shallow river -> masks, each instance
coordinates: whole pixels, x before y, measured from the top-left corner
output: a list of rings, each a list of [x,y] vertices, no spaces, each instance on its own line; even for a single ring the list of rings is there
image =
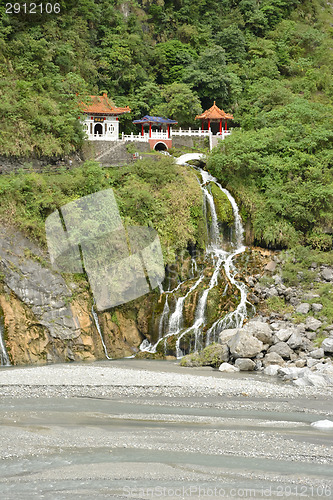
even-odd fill
[[[147,370],[152,382],[148,389],[139,385],[112,383],[94,384],[93,379],[88,392],[74,380],[60,385],[55,381],[51,392],[41,383],[15,384],[15,371],[30,375],[35,368],[0,370],[1,407],[0,412],[0,472],[1,498],[5,500],[38,498],[55,499],[80,498],[84,499],[111,498],[333,498],[333,431],[319,431],[310,425],[314,421],[332,417],[332,396],[323,394],[310,398],[298,393],[291,397],[278,395],[262,398],[241,391],[243,381],[255,385],[267,381],[267,377],[240,374],[226,376],[214,371],[199,369],[183,369],[171,363],[127,361],[112,363],[116,367]],[[224,395],[212,390],[192,392],[191,387],[176,390],[156,384],[154,378],[161,370],[168,374],[194,374],[202,378],[203,389],[207,381],[214,379],[232,384],[235,379],[241,389]],[[106,372],[109,364],[97,363],[92,366]],[[14,381],[2,380],[9,373]]]

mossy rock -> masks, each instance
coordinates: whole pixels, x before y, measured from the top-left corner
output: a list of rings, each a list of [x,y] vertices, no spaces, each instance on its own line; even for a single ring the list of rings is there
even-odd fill
[[[213,343],[205,348],[200,354],[201,364],[203,366],[211,366],[215,368],[219,367],[222,363],[228,361],[229,357],[229,351],[227,346],[215,343]]]
[[[217,216],[220,223],[226,224],[229,226],[233,225],[234,219],[232,207],[230,202],[226,194],[221,191],[215,184],[211,184],[211,192],[213,196],[216,209]]]
[[[140,352],[138,352],[135,356],[136,359],[156,359],[161,360],[159,359],[164,359],[164,355],[160,353]]]
[[[200,354],[197,352],[186,355],[182,358],[180,362],[180,366],[187,367],[197,367],[202,366],[202,363]]]
[[[215,321],[218,319],[220,311],[219,310],[219,306],[221,299],[222,292],[220,291],[218,287],[214,287],[214,288],[210,290],[208,295],[207,302],[206,314],[207,318],[207,323],[210,325]]]

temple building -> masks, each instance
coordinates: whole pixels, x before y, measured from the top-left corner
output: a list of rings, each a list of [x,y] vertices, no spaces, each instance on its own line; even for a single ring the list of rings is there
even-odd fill
[[[225,113],[222,109],[218,108],[214,100],[214,103],[212,107],[205,111],[200,115],[196,116],[195,119],[201,120],[201,127],[202,131],[205,130],[205,124],[207,121],[207,129],[215,135],[223,135],[228,132],[227,121],[229,120],[233,120],[233,115]],[[214,125],[212,128],[212,123]]]
[[[84,117],[79,117],[83,124],[83,130],[85,131],[88,140],[94,140],[115,141],[119,140],[119,116],[125,113],[130,113],[131,109],[128,107],[116,107],[108,98],[106,92],[101,96],[88,96],[86,103],[82,102],[79,104]]]
[[[172,140],[171,136],[170,125],[177,124],[178,122],[172,119],[154,116],[149,116],[147,115],[142,118],[135,120],[131,123],[141,125],[141,136],[143,140],[146,139],[150,145],[150,149],[160,150],[164,150],[169,149],[172,145]],[[144,129],[145,126],[148,127],[148,131],[146,133]]]

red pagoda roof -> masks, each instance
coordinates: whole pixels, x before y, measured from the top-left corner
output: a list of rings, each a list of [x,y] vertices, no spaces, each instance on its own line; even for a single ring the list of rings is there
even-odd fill
[[[212,120],[229,119],[233,119],[233,115],[225,113],[225,112],[216,106],[215,101],[212,107],[205,111],[200,115],[198,115],[194,118],[197,119],[208,120],[208,119]]]
[[[92,114],[114,115],[118,115],[131,112],[131,110],[128,106],[124,107],[116,107],[108,98],[105,92],[102,96],[88,96],[88,103],[81,102],[80,105],[83,113]]]

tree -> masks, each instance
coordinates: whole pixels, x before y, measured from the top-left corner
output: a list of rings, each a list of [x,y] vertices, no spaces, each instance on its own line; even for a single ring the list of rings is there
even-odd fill
[[[213,100],[221,102],[223,106],[227,106],[231,103],[232,85],[239,81],[237,75],[230,75],[226,64],[225,50],[218,46],[214,46],[207,49],[200,54],[198,60],[193,63],[184,73],[183,81],[191,86],[197,93],[201,99],[204,108],[211,106]]]
[[[195,121],[194,120],[196,115],[202,112],[200,101],[196,93],[192,91],[190,87],[183,83],[174,83],[165,87],[162,93],[162,95],[164,102],[154,108],[152,112],[157,115],[165,116],[177,120],[180,126],[189,126],[194,125]]]

